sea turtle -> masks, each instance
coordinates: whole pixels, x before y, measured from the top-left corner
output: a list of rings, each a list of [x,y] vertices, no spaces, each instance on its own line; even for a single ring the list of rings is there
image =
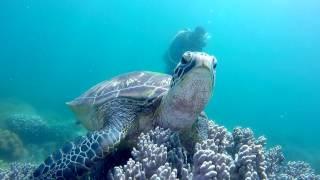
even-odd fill
[[[157,126],[170,129],[184,134],[189,137],[200,137],[203,133],[201,127],[206,127],[201,124],[200,119],[204,119],[202,113],[212,94],[215,80],[215,71],[217,62],[214,57],[202,52],[185,52],[175,70],[173,76],[159,73],[143,71],[141,72],[134,72],[118,76],[108,81],[105,81],[93,87],[76,99],[68,103],[79,119],[90,132],[86,136],[80,137],[74,141],[67,144],[51,155],[33,172],[33,179],[66,179],[80,177],[86,173],[100,160],[105,158],[118,148],[120,144],[131,144],[141,132],[145,132]],[[191,139],[187,138],[189,142],[196,141],[197,138]]]

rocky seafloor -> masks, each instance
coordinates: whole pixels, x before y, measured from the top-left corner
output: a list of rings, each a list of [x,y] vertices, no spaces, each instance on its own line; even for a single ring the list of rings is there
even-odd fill
[[[177,179],[193,179],[198,180],[213,179],[234,180],[238,179],[251,180],[267,179],[278,180],[291,180],[295,179],[300,180],[320,180],[320,176],[315,174],[315,172],[308,163],[300,161],[286,161],[280,146],[277,146],[270,149],[266,148],[266,137],[256,137],[251,129],[238,127],[231,132],[222,126],[220,126],[211,121],[208,130],[208,138],[201,142],[195,144],[194,153],[189,152],[183,147],[178,133],[173,132],[168,129],[156,128],[146,133],[142,133],[138,138],[137,144],[131,149],[119,151],[107,158],[93,169],[87,175],[80,179],[105,179],[118,180],[137,179],[141,180],[146,179],[158,180]],[[36,166],[29,163],[13,163],[6,169],[0,169],[0,179],[27,179]]]
[[[58,148],[63,145],[64,142],[70,139],[74,136],[74,131],[71,131],[68,127],[69,124],[55,124],[53,125],[49,123],[42,117],[34,113],[14,113],[0,119],[0,159],[8,162],[13,161],[17,161],[22,159],[27,160],[41,160],[48,155],[49,151],[52,149]],[[40,157],[34,157],[35,154]]]

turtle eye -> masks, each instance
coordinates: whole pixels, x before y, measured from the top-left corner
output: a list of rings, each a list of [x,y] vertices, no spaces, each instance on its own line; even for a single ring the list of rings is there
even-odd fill
[[[192,53],[189,51],[188,51],[184,53],[182,57],[181,63],[184,64],[185,64],[191,61],[192,59]]]
[[[217,61],[213,56],[213,68],[216,69],[217,65]]]

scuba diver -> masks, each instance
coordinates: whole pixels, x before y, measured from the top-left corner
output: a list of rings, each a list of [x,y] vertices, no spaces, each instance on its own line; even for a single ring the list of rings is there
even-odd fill
[[[206,42],[209,37],[208,34],[203,27],[199,26],[197,26],[193,31],[189,29],[182,30],[177,33],[170,45],[164,56],[164,60],[167,65],[166,69],[166,73],[170,74],[174,73],[172,71],[176,66],[185,51],[202,51],[205,46],[206,46]]]

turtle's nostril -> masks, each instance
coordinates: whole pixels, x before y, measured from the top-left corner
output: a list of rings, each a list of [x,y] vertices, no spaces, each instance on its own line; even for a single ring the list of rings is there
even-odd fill
[[[216,61],[213,66],[214,69],[216,69],[217,65]]]

